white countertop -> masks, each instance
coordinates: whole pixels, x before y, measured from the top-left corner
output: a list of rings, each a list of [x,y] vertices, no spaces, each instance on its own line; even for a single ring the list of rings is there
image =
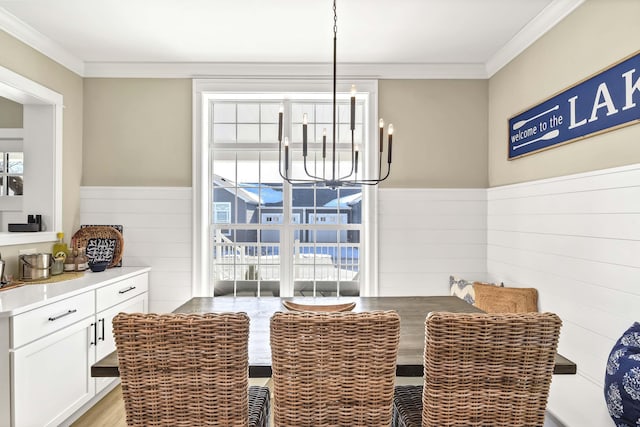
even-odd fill
[[[0,290],[0,317],[6,317],[16,315],[81,293],[150,271],[150,267],[116,267],[95,273],[87,270],[83,277],[49,284],[29,284],[4,291]]]

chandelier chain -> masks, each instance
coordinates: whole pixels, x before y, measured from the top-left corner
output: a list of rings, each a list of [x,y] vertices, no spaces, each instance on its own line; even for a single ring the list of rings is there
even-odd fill
[[[333,33],[334,31],[334,38],[337,34],[337,12],[336,1],[334,0],[333,4],[334,20]]]

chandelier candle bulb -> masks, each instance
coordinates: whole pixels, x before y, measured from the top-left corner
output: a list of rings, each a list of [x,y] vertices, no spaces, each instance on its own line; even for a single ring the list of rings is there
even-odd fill
[[[322,147],[322,155],[323,159],[326,158],[326,128],[323,128],[323,132]]]
[[[355,131],[355,107],[356,93],[356,89],[355,85],[352,85],[351,90],[350,106],[351,120],[351,131]]]
[[[355,148],[355,164],[354,166],[355,172],[357,175],[358,169],[358,165],[359,149],[359,145],[356,145]]]
[[[283,118],[283,116],[284,107],[282,106],[281,106],[278,115],[278,140],[279,142],[282,141]]]
[[[303,129],[302,127],[303,134],[303,157],[307,157],[307,136],[308,118],[307,113],[303,113]]]
[[[381,117],[379,120],[379,152],[382,153],[383,151],[384,128],[384,121]]]
[[[391,164],[392,160],[392,141],[393,133],[394,129],[392,124],[389,124],[388,129],[388,164]]]
[[[288,137],[286,137],[284,138],[284,142],[285,148],[284,146],[285,158],[285,171],[288,171],[289,165],[289,142]]]

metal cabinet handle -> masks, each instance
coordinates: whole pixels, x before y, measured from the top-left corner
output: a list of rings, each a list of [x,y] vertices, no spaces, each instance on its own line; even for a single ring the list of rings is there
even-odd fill
[[[55,321],[61,318],[77,312],[77,309],[71,309],[73,310],[68,310],[68,311],[62,314],[48,318],[49,321]]]
[[[135,286],[131,286],[127,289],[121,290],[120,289],[119,294],[123,294],[133,290],[137,288]]]
[[[101,322],[101,337],[97,339],[103,341],[105,340],[105,319],[103,318],[98,321],[100,324]]]
[[[93,341],[90,342],[90,345],[97,345],[97,324],[95,323],[91,323],[91,327],[93,328]]]

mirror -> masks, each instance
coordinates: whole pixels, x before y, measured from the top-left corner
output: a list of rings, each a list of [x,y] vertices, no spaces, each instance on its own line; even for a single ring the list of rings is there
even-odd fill
[[[23,140],[21,135],[11,135],[22,131],[23,123],[23,117],[24,109],[22,105],[0,96],[0,197],[15,197],[23,195],[24,187],[24,163]]]
[[[4,67],[0,67],[0,245],[21,244],[54,241],[56,231],[61,230],[62,218],[61,196],[62,128],[62,107],[63,99],[61,95]],[[34,232],[8,232],[8,224],[14,223],[21,224],[27,223],[29,215],[40,215],[42,219],[42,231]]]

